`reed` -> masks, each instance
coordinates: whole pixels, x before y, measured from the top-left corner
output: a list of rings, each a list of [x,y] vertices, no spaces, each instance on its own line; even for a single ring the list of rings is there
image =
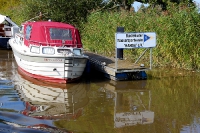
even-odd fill
[[[115,56],[115,37],[116,29],[119,25],[125,28],[125,32],[156,32],[157,40],[157,46],[153,50],[153,65],[159,67],[172,67],[188,69],[197,70],[200,68],[200,61],[199,57],[200,51],[199,44],[200,46],[200,16],[198,12],[197,8],[192,7],[188,7],[185,5],[181,5],[169,4],[168,11],[162,11],[160,7],[150,8],[143,8],[136,12],[118,11],[102,12],[93,12],[88,18],[87,23],[83,24],[81,29],[82,37],[85,49],[90,51],[108,56]],[[144,49],[133,49],[129,50],[124,50],[124,54],[127,58],[131,60],[135,60],[141,53]],[[145,55],[143,58],[144,61],[149,60],[149,55]]]

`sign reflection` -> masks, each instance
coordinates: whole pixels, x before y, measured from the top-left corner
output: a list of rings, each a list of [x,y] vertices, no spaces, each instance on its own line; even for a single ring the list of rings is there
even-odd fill
[[[114,109],[114,128],[118,128],[140,124],[150,124],[154,122],[154,112],[150,110],[151,104],[151,91],[145,88],[146,84],[146,80],[142,81],[126,82],[121,81],[119,82],[111,81],[106,84],[104,84],[104,89],[113,93],[114,93],[114,102],[115,100]]]

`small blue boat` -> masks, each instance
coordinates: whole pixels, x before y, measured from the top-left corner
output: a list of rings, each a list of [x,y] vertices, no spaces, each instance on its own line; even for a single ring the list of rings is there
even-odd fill
[[[8,40],[13,37],[14,37],[15,33],[18,33],[19,31],[19,26],[15,23],[7,16],[1,15],[0,13],[0,49],[11,49],[11,48],[8,43]]]
[[[7,43],[10,38],[11,37],[1,37],[0,35],[0,49],[11,49],[10,45]]]

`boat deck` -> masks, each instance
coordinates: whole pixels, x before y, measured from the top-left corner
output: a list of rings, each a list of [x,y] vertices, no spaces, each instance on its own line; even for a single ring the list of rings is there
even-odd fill
[[[105,77],[107,77],[114,80],[120,80],[137,79],[143,79],[147,78],[145,77],[138,76],[143,72],[149,70],[149,68],[143,67],[140,66],[140,65],[132,63],[126,60],[124,60],[118,59],[116,64],[115,59],[114,57],[107,57],[97,54],[90,52],[85,52],[85,56],[86,54],[87,56],[88,54],[91,67],[99,71],[105,73],[103,74],[108,75]]]

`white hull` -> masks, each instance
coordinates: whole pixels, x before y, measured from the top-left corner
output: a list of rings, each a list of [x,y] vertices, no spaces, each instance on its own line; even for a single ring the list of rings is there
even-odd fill
[[[19,41],[14,38],[13,38],[9,40],[9,43],[13,51],[14,56],[17,63],[20,68],[29,75],[33,77],[34,78],[38,78],[53,82],[59,82],[64,83],[65,81],[67,82],[81,77],[83,73],[87,63],[88,57],[82,54],[80,55],[76,55],[69,53],[68,54],[68,55],[64,53],[58,53],[58,49],[66,50],[70,48],[56,47],[51,47],[55,49],[55,54],[53,55],[44,54],[40,53],[36,53],[30,52],[31,50],[31,46],[28,47],[20,43],[19,42]],[[37,46],[37,47],[41,52],[43,47],[47,47],[48,49],[48,46]]]

